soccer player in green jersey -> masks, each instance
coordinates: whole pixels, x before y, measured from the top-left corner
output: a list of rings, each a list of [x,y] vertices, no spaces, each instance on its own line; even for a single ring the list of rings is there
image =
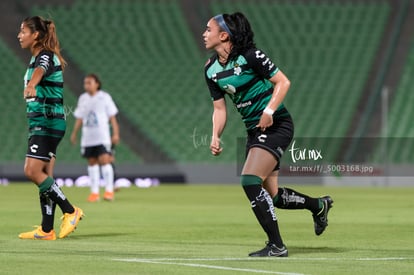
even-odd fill
[[[227,115],[225,99],[225,93],[232,100],[236,108],[241,115],[247,129],[246,159],[241,174],[241,184],[249,200],[255,216],[266,233],[269,240],[264,248],[248,255],[254,257],[264,257],[271,256],[284,257],[288,256],[288,251],[281,238],[274,207],[286,209],[309,209],[313,216],[315,233],[320,236],[328,224],[327,216],[333,202],[332,197],[313,198],[288,188],[279,188],[277,180],[281,157],[293,138],[294,129],[291,117],[284,105],[283,101],[290,86],[290,82],[283,72],[278,68],[264,52],[256,47],[253,39],[254,34],[246,17],[240,12],[232,14],[220,14],[210,19],[203,35],[206,49],[215,51],[214,55],[207,61],[205,68],[205,77],[213,102],[213,117],[212,138],[210,148],[213,155],[218,156],[223,150],[220,143],[220,138],[226,125]]]
[[[59,42],[56,33],[54,21],[46,20],[38,16],[23,19],[18,37],[21,47],[30,50],[32,57],[24,78],[24,88],[23,97],[26,101],[26,105],[29,128],[28,145],[25,162],[24,170],[26,177],[38,186],[42,217],[42,223],[35,230],[19,234],[20,239],[55,240],[56,236],[54,229],[54,219],[56,204],[60,207],[64,215],[60,229],[59,238],[63,238],[73,232],[83,215],[83,210],[72,205],[65,196],[53,178],[53,172],[57,147],[64,135],[66,128],[66,120],[63,105],[63,69],[66,63],[60,52]]]

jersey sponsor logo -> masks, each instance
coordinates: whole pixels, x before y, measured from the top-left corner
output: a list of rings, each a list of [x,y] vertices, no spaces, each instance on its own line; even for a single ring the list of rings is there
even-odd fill
[[[248,102],[243,102],[236,105],[237,110],[238,109],[246,107],[252,105],[252,102],[250,101],[246,101]]]
[[[30,151],[33,153],[37,153],[37,149],[40,147],[36,144],[34,144],[30,146]]]
[[[267,136],[266,134],[260,134],[262,135],[258,136],[258,141],[262,143],[263,143],[267,140],[264,140],[268,137]]]
[[[268,68],[269,72],[274,66],[274,65],[271,61]]]
[[[273,62],[267,57],[266,56],[264,53],[259,50],[258,50],[254,53],[256,54],[256,58],[259,59],[265,59],[262,63],[263,66],[266,66],[267,64],[269,72],[274,66],[275,66]]]
[[[263,53],[259,50],[258,50],[254,53],[256,54],[256,58],[258,59],[262,59],[266,57],[264,53]]]
[[[47,71],[49,67],[50,61],[50,57],[47,55],[42,55],[40,58],[40,66],[41,66]]]
[[[223,88],[226,92],[230,94],[235,94],[236,92],[236,88],[232,85],[228,84],[224,86],[223,87]]]

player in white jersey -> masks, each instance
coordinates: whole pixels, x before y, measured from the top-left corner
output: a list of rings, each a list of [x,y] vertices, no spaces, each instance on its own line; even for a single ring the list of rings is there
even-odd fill
[[[119,142],[119,127],[116,118],[118,110],[111,96],[107,93],[101,90],[101,82],[97,75],[93,74],[88,74],[84,80],[84,86],[85,92],[79,98],[77,106],[74,113],[76,120],[71,137],[71,142],[76,145],[77,133],[82,125],[81,146],[82,156],[88,160],[88,173],[91,185],[91,193],[88,198],[88,202],[95,202],[100,200],[99,187],[101,171],[105,184],[104,200],[112,201],[114,197],[113,180],[114,182],[114,172],[112,164],[111,147]],[[111,134],[109,122],[112,127],[112,137]]]

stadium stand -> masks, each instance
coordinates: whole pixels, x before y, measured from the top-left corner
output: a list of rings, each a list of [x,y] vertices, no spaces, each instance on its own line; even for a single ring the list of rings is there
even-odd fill
[[[13,125],[13,127],[7,127],[7,134],[2,134],[2,150],[0,156],[0,162],[21,162],[23,159],[26,152],[27,130],[27,122],[25,114],[25,103],[22,98],[23,86],[23,77],[26,67],[22,63],[6,45],[0,39],[0,54],[5,65],[8,64],[8,70],[7,74],[1,74],[0,79],[2,86],[2,97],[7,104],[3,104],[2,111],[8,116],[2,116],[0,119],[0,125],[4,128],[9,125]],[[59,158],[66,160],[74,159],[75,154],[74,154],[72,149],[66,144],[68,142],[62,142],[62,146],[58,149],[65,154],[59,154]],[[73,106],[74,99],[71,93],[67,93],[65,100],[67,106]],[[79,153],[75,156],[79,159]]]
[[[212,110],[208,92],[203,79],[203,65],[208,55],[199,51],[197,38],[192,34],[186,22],[178,1],[85,1],[75,1],[72,6],[34,8],[34,13],[51,14],[59,26],[59,35],[66,53],[72,62],[76,62],[83,71],[100,73],[106,88],[113,96],[120,108],[135,125],[145,130],[150,138],[174,159],[183,162],[212,162],[208,149],[211,123],[210,116]],[[321,3],[257,1],[213,1],[210,7],[213,14],[240,10],[249,17],[256,33],[257,44],[268,53],[293,82],[286,103],[296,123],[296,137],[339,137],[345,135],[358,102],[389,13],[389,7],[386,1],[375,3]],[[225,154],[214,161],[233,162],[237,151],[235,137],[244,137],[244,128],[233,108],[229,103],[231,111],[224,139]]]
[[[136,126],[145,129],[149,137],[174,159],[181,161],[209,161],[210,155],[208,148],[211,128],[211,104],[209,94],[204,82],[203,67],[208,55],[199,52],[197,44],[187,26],[177,1],[145,1],[124,3],[109,1],[77,1],[71,7],[54,10],[52,15],[60,26],[60,35],[63,46],[69,57],[85,72],[97,72],[103,79],[105,88],[112,94],[119,107]],[[235,161],[235,142],[230,141],[236,137],[230,136],[225,140],[227,153],[219,161]],[[240,125],[237,136],[244,136],[243,127]],[[38,8],[35,12],[43,12],[51,10],[51,8]]]
[[[414,137],[414,127],[407,127],[412,125],[412,118],[414,115],[414,95],[413,90],[414,84],[414,80],[412,76],[414,75],[414,43],[412,43],[411,49],[405,64],[405,66],[397,91],[390,109],[389,118],[389,132],[392,136],[397,137]]]
[[[390,8],[386,2],[373,3],[337,3],[333,2],[311,3],[302,2],[288,3],[279,3],[272,1],[233,1],[213,1],[213,13],[226,12],[233,12],[235,5],[248,16],[255,31],[257,44],[268,53],[292,81],[291,91],[287,98],[286,103],[296,123],[296,135],[303,137],[336,137],[345,135],[350,123],[350,119],[356,108],[356,104],[359,99],[383,31]],[[308,124],[311,117],[312,124]]]
[[[27,124],[25,116],[25,106],[23,98],[23,76],[25,68],[19,61],[10,49],[8,49],[4,42],[0,38],[0,55],[2,58],[2,63],[7,65],[7,73],[0,74],[2,101],[2,115],[0,118],[0,126],[2,130],[0,159],[0,163],[21,161],[25,153],[25,147],[17,146],[19,144],[25,143],[27,138],[27,131],[26,133]]]
[[[245,13],[249,18],[255,33],[257,45],[266,50],[280,68],[290,78],[292,85],[285,102],[295,122],[295,137],[345,137],[352,122],[352,117],[355,112],[376,53],[390,10],[389,4],[384,1],[377,3],[358,3],[304,2],[244,1],[214,1],[212,5],[213,14],[239,10]],[[341,139],[333,139],[322,145],[326,153],[325,157],[331,160],[336,159],[341,147]]]
[[[403,74],[402,75],[390,108],[388,116],[388,134],[389,138],[387,144],[387,154],[388,160],[394,163],[412,163],[414,160],[412,152],[414,151],[414,129],[412,126],[412,119],[414,116],[414,92],[413,94],[414,81],[413,77],[414,73],[414,40],[412,40],[411,48],[404,66]],[[381,151],[385,149],[380,147],[377,153],[376,159],[380,161]]]
[[[4,129],[7,127],[7,133],[3,132],[1,140],[2,146],[0,157],[0,163],[19,163],[23,161],[26,152],[27,132],[27,122],[25,114],[25,104],[22,98],[23,86],[23,77],[26,67],[5,44],[1,39],[0,42],[0,53],[3,64],[7,64],[8,72],[0,75],[0,81],[2,84],[1,92],[4,102],[8,104],[2,104],[2,111],[4,115],[0,117],[0,127]],[[59,162],[72,163],[78,163],[80,158],[80,153],[79,149],[71,146],[69,140],[69,134],[66,134],[64,139],[59,147],[58,156]],[[71,130],[74,120],[71,115],[76,105],[76,99],[73,94],[69,90],[65,90],[65,106],[68,116],[68,133]],[[131,153],[124,146],[120,146],[119,150],[121,155],[120,162],[134,160],[139,161],[138,157]]]

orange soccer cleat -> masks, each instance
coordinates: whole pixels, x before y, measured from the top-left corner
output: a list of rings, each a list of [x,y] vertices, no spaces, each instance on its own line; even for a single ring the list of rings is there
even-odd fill
[[[114,199],[114,192],[110,192],[106,191],[104,194],[104,200],[109,201],[113,201]]]
[[[41,226],[36,226],[35,225],[36,229],[32,231],[26,232],[19,234],[19,238],[22,239],[41,240],[56,240],[56,235],[54,230],[51,230],[51,231],[47,233],[43,231]]]

